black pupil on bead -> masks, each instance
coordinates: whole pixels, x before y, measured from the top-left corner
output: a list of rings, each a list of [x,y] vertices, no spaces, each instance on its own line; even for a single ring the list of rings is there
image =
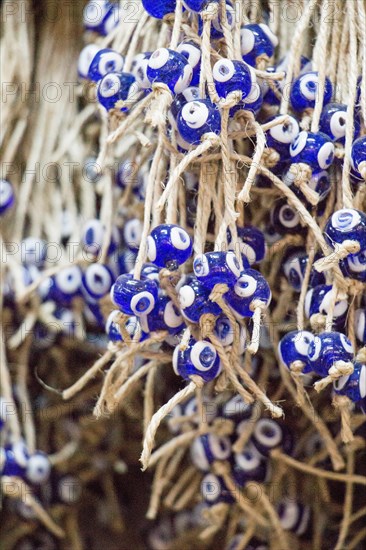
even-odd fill
[[[225,75],[226,75],[230,72],[228,67],[224,64],[222,64],[219,68],[219,70],[220,74]]]
[[[137,71],[137,73],[140,79],[143,79],[144,77],[144,72],[142,68],[143,67],[139,67]]]
[[[284,219],[287,220],[291,220],[293,217],[293,212],[289,208],[285,208],[283,212]]]
[[[273,428],[270,426],[266,426],[262,428],[262,432],[265,437],[270,438],[274,437],[275,433]]]
[[[97,285],[101,285],[103,283],[103,279],[101,275],[96,274],[94,278],[95,284]]]
[[[341,117],[339,119],[339,125],[341,126],[345,126],[346,122],[345,118]]]
[[[113,71],[115,67],[115,62],[112,60],[111,60],[106,63],[105,68],[107,72]]]
[[[309,81],[307,85],[308,89],[312,91],[316,90],[317,86],[317,83],[314,81]]]

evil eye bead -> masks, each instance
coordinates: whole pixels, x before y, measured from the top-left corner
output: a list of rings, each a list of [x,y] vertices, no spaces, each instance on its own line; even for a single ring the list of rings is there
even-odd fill
[[[29,456],[27,449],[25,445],[22,441],[20,441],[12,445],[4,448],[0,446],[0,452],[2,451],[2,457],[0,453],[0,474],[2,476],[11,476],[24,477]]]
[[[168,114],[168,118],[173,128],[177,128],[177,119],[180,112],[183,107],[189,102],[199,100],[200,96],[199,87],[191,85],[187,88],[180,94],[176,95],[171,105],[170,110]]]
[[[178,114],[177,121],[177,127],[180,135],[188,144],[198,144],[206,133],[212,132],[216,134],[220,134],[221,122],[221,116],[217,107],[208,100],[199,99],[201,100],[190,101],[184,105]]]
[[[271,128],[266,132],[266,136],[267,146],[275,150],[280,153],[282,157],[288,158],[290,157],[289,148],[290,146],[300,133],[300,130],[298,122],[293,116],[289,116],[287,121],[276,125]],[[280,117],[275,117],[271,120],[275,120]]]
[[[51,464],[47,455],[41,451],[37,451],[30,456],[27,463],[26,472],[26,476],[29,482],[33,484],[37,485],[45,483],[48,479],[50,474],[51,468]]]
[[[44,265],[46,259],[47,251],[47,244],[44,240],[37,238],[31,237],[27,237],[21,241],[20,245],[21,251],[21,258],[22,264],[28,267],[32,266],[41,267]]]
[[[194,465],[201,471],[209,471],[212,463],[217,460],[225,460],[231,455],[231,444],[229,438],[212,434],[203,434],[195,439],[190,450],[191,458]]]
[[[211,39],[215,40],[223,37],[224,33],[222,25],[221,16],[221,11],[219,8],[217,15],[212,19],[211,26]],[[229,1],[226,1],[225,10],[226,8],[226,14],[227,26],[230,31],[233,29],[235,22],[235,11],[233,7]],[[199,23],[199,32],[201,35],[202,27],[202,21],[200,18]]]
[[[186,284],[180,287],[178,294],[178,298],[183,316],[191,322],[198,323],[202,315],[209,313],[217,316],[221,314],[221,309],[216,303],[209,300],[210,290],[205,287],[200,281],[194,278]]]
[[[237,231],[238,241],[236,242],[232,241],[230,231],[228,235],[229,248],[236,251],[239,249],[243,257],[243,261],[246,260],[250,266],[260,262],[264,259],[266,252],[266,244],[263,232],[257,228],[252,226],[246,227],[237,227]]]
[[[280,360],[287,368],[291,369],[291,365],[296,361],[300,361],[304,364],[302,371],[304,373],[308,373],[312,371],[312,367],[308,355],[310,343],[314,340],[313,334],[307,331],[301,330],[303,331],[293,331],[286,334],[279,343],[278,349]]]
[[[336,243],[340,244],[347,240],[354,240],[359,242],[362,249],[366,249],[366,215],[361,211],[351,208],[345,208],[335,212],[327,222],[324,231],[324,235],[327,242],[334,248],[336,248]]]
[[[345,143],[347,112],[347,105],[338,103],[328,103],[323,109],[320,119],[319,130],[327,135],[335,142],[343,144]],[[360,124],[359,119],[356,115],[354,118],[354,139],[357,138],[360,132]]]
[[[307,109],[314,109],[318,92],[319,82],[319,76],[317,72],[306,72],[295,79],[292,85],[290,93],[290,99],[291,105],[294,111],[301,112]],[[331,99],[333,91],[332,85],[329,79],[326,76],[325,80],[325,84],[323,102],[324,105],[328,103]]]
[[[101,264],[95,263],[87,267],[82,276],[82,286],[81,288],[84,295],[87,299],[91,297],[92,299],[97,300],[101,299],[106,294],[110,291],[114,279],[111,270],[106,266]]]
[[[147,263],[142,266],[141,271],[141,279],[145,279],[146,278],[156,282],[158,285],[159,283],[159,268],[155,265],[151,263]]]
[[[159,267],[174,270],[178,269],[178,266],[186,262],[192,253],[192,242],[190,237],[186,230],[177,225],[171,224],[163,224],[154,228],[147,239],[147,254],[150,261]]]
[[[272,225],[275,232],[281,235],[285,235],[288,233],[298,233],[301,227],[300,217],[297,211],[284,200],[278,200],[273,206],[270,212],[270,220]]]
[[[166,296],[160,296],[154,309],[147,315],[141,316],[141,323],[142,327],[145,332],[150,332],[166,330],[172,335],[180,333],[184,327],[183,317],[171,299]]]
[[[366,398],[366,364],[356,362],[354,365],[354,369],[353,373],[347,376],[343,376],[333,382],[333,386],[335,393],[346,396],[354,402],[358,402]]]
[[[291,531],[300,537],[304,535],[308,529],[311,517],[311,510],[309,506],[305,506],[298,502],[291,499],[285,499],[277,505],[277,513],[279,517],[282,528],[286,531]]]
[[[220,502],[233,503],[234,499],[221,476],[217,476],[212,473],[207,473],[203,478],[201,484],[201,493],[204,501],[208,506],[212,506]]]
[[[256,270],[249,268],[242,272],[236,282],[233,289],[230,289],[224,296],[225,300],[228,304],[239,317],[252,317],[254,312],[252,308],[252,303],[257,300],[258,300],[269,306],[271,298],[271,293],[270,288],[265,278]]]
[[[112,14],[114,8],[113,4],[106,0],[91,0],[84,8],[83,13],[83,17],[84,29],[95,32],[104,36],[107,34],[106,24],[109,18]]]
[[[105,327],[105,331],[108,336],[110,341],[115,342],[122,341],[122,338],[119,327],[116,321],[116,318],[120,315],[120,311],[118,310],[113,310],[109,315],[106,322]]]
[[[251,71],[248,65],[242,61],[231,60],[223,58],[216,62],[213,68],[213,77],[217,93],[221,98],[225,98],[230,93],[236,91],[241,91],[243,101],[250,93],[253,81],[255,81],[255,75]]]
[[[366,309],[357,309],[355,313],[355,330],[356,336],[359,342],[363,343],[361,344],[366,344]]]
[[[135,77],[130,73],[124,73],[110,72],[99,81],[97,92],[98,101],[107,111],[118,107],[117,102],[122,101],[132,101],[138,92],[138,85],[136,84]],[[126,107],[122,107],[122,110],[126,110]]]
[[[15,200],[15,196],[12,184],[8,181],[4,179],[0,179],[0,216],[4,214],[7,210],[11,208]]]
[[[156,83],[165,83],[173,94],[179,94],[190,85],[193,73],[192,68],[185,56],[176,51],[165,48],[159,48],[153,52],[148,61],[147,70],[147,76],[151,84]]]
[[[332,331],[330,332],[323,332],[316,336],[309,346],[309,358],[313,366],[313,370],[320,376],[327,376],[330,368],[338,361],[343,361],[348,362],[352,360],[354,356],[354,349],[352,344],[348,338],[342,333]]]
[[[133,59],[131,66],[131,72],[135,78],[138,85],[140,89],[145,90],[151,88],[151,84],[147,76],[147,70],[148,62],[151,56],[151,52],[146,52],[144,53],[140,53],[136,55]]]
[[[365,249],[356,254],[349,254],[345,259],[341,260],[340,265],[341,271],[345,276],[362,282],[366,282],[366,249]]]
[[[262,456],[259,454],[252,442],[249,442],[241,452],[233,455],[234,462],[233,471],[233,476],[237,484],[242,488],[247,482],[252,481],[263,482],[266,478],[268,468],[266,463]]]
[[[254,67],[256,66],[257,58],[264,55],[269,58],[273,56],[275,47],[278,45],[278,40],[266,24],[249,24],[242,27],[240,34],[241,51],[244,61]]]
[[[300,250],[291,254],[286,260],[283,266],[283,271],[286,278],[289,283],[296,292],[300,292],[303,284],[305,273],[309,258],[306,252]],[[318,272],[314,269],[312,269],[309,281],[309,286],[312,287],[325,283],[325,279],[324,274]]]
[[[139,248],[141,242],[142,230],[142,225],[141,221],[137,218],[132,219],[127,221],[123,228],[123,238],[126,245],[131,251],[137,252]]]
[[[221,315],[216,321],[214,329],[214,333],[218,338],[223,346],[229,346],[233,343],[234,339],[234,330],[230,321],[225,315]]]
[[[293,163],[303,163],[309,165],[314,170],[324,170],[329,168],[333,161],[334,157],[334,146],[331,140],[327,135],[320,132],[317,133],[301,131],[290,146],[290,156]]]
[[[216,251],[202,254],[196,256],[193,263],[193,269],[197,278],[206,288],[211,289],[218,283],[226,284],[230,287],[234,286],[238,277],[240,276],[240,265],[233,251],[226,252]]]
[[[192,68],[192,73],[191,86],[198,86],[200,77],[201,51],[200,47],[195,42],[191,41],[185,41],[177,46],[177,51],[185,57]]]
[[[313,315],[318,314],[327,315],[329,311],[332,300],[332,285],[328,285],[322,284],[323,285],[318,285],[308,291],[305,297],[305,305],[304,309],[306,317],[310,319]],[[348,303],[346,299],[338,301],[335,305],[333,315],[334,322],[340,325],[345,321],[348,309]]]
[[[185,380],[189,380],[191,375],[197,375],[207,382],[217,377],[220,372],[221,368],[220,360],[215,348],[210,342],[202,340],[203,341],[197,341],[190,337],[187,348],[182,351],[179,346],[176,347],[173,354],[173,368],[176,374],[182,376]]]
[[[258,452],[265,457],[269,456],[270,452],[276,448],[282,448],[286,454],[290,454],[293,450],[294,442],[292,434],[283,424],[269,418],[261,418],[256,424],[252,436],[251,441]]]
[[[111,289],[111,296],[112,302],[120,308],[122,312],[126,314],[139,316],[146,315],[152,311],[156,305],[158,298],[158,287],[156,283],[148,279],[142,280],[135,280],[131,274],[125,274],[119,276]]]
[[[117,169],[115,181],[117,186],[124,191],[127,187],[128,188],[132,189],[133,193],[137,193],[139,187],[141,183],[138,172],[138,164],[132,161],[126,160],[119,164]]]
[[[67,306],[73,298],[79,294],[82,286],[82,276],[80,268],[77,266],[72,266],[64,268],[55,275],[49,292],[49,298],[51,298],[61,305]]]
[[[366,181],[366,136],[364,135],[353,142],[350,154],[350,158],[352,167],[358,176],[358,173]]]
[[[124,64],[124,59],[122,55],[115,51],[111,49],[99,49],[96,53],[89,66],[88,74],[88,78],[93,81],[97,82],[103,78],[106,74],[111,73],[118,73],[122,72]]]
[[[148,336],[147,332],[144,331],[140,322],[140,319],[135,316],[132,316],[124,322],[124,326],[126,333],[128,336],[128,342],[138,343],[146,339]],[[117,320],[121,312],[118,310],[113,310],[108,317],[105,326],[105,331],[108,336],[110,341],[114,342],[118,342],[125,341],[125,336],[123,336],[118,323]]]
[[[251,404],[244,401],[240,395],[235,395],[224,402],[221,406],[220,411],[220,416],[224,418],[230,419],[237,423],[244,421],[250,418],[252,413],[253,408]]]
[[[149,15],[158,19],[162,19],[168,14],[175,12],[176,0],[142,0],[143,7]]]

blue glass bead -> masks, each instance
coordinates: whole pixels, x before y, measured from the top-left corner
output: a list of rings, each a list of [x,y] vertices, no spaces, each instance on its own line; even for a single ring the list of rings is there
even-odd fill
[[[207,4],[211,3],[211,0],[183,0],[182,2],[185,8],[191,11],[197,12],[198,13],[202,11],[206,6]],[[218,2],[218,0],[212,0],[212,2]]]
[[[285,235],[289,233],[298,233],[301,228],[300,217],[297,211],[292,207],[284,200],[281,199],[275,202],[270,212],[270,219],[273,230],[280,235]]]
[[[29,457],[29,453],[23,441],[19,441],[19,442],[6,446],[3,452],[4,463],[2,464],[0,460],[0,476],[15,476],[19,477],[24,478]]]
[[[14,203],[15,197],[13,188],[12,184],[8,181],[0,178],[0,215],[6,212]]]
[[[199,88],[195,86],[190,86],[184,90],[181,94],[176,95],[171,105],[168,115],[169,120],[172,126],[176,128],[177,120],[179,113],[183,107],[185,105],[189,102],[194,101],[199,99],[200,95]]]
[[[249,93],[246,97],[244,101],[240,102],[230,110],[230,116],[233,117],[236,112],[242,110],[251,112],[255,114],[258,114],[262,106],[263,102],[263,96],[262,91],[260,86],[257,82],[253,82]]]
[[[258,452],[264,457],[268,457],[271,451],[277,448],[281,448],[285,454],[289,455],[293,452],[294,446],[294,438],[292,432],[284,424],[269,418],[262,418],[257,421],[252,436],[251,441]]]
[[[82,274],[80,269],[77,265],[64,268],[60,271],[52,278],[47,297],[47,300],[53,300],[58,304],[67,307],[76,296],[80,295],[82,280]]]
[[[131,72],[135,78],[138,85],[140,89],[144,90],[148,90],[152,87],[150,81],[147,76],[147,70],[148,62],[153,52],[143,52],[145,53],[140,53],[135,56],[131,64]]]
[[[273,56],[275,48],[279,41],[266,24],[249,24],[242,27],[240,34],[241,48],[241,53],[245,62],[248,63],[255,68],[258,56],[267,55],[269,58]]]
[[[240,395],[236,395],[228,399],[221,405],[220,410],[219,416],[225,418],[233,420],[235,423],[239,423],[242,421],[250,418],[252,413],[253,408],[251,404],[244,401]]]
[[[354,402],[360,401],[366,397],[366,364],[356,362],[354,365],[354,371],[351,375],[343,376],[333,382],[333,386],[335,393],[346,396]]]
[[[283,271],[286,278],[289,283],[294,289],[295,291],[300,292],[301,290],[308,261],[308,256],[305,251],[299,249],[291,253],[285,261],[283,267]],[[319,273],[314,269],[312,269],[310,274],[309,283],[308,283],[310,287],[314,287],[318,285],[325,284],[325,277],[323,273]]]
[[[109,32],[111,25],[111,21],[108,20],[112,17],[112,22],[114,23],[113,19],[114,5],[106,0],[92,0],[84,7],[83,14],[83,21],[85,29],[91,31],[98,33],[104,36]]]
[[[267,146],[277,151],[281,156],[281,160],[288,159],[290,158],[289,148],[300,132],[299,124],[295,118],[291,116],[288,116],[288,121],[283,123],[278,124],[266,131],[266,136]],[[269,119],[268,122],[282,117],[278,115]]]
[[[366,249],[365,249],[356,254],[350,254],[344,259],[340,261],[340,267],[342,272],[345,276],[362,282],[366,282]]]
[[[114,280],[111,270],[105,265],[94,263],[87,267],[82,276],[81,290],[86,299],[100,300],[100,299],[109,292]]]
[[[223,37],[224,33],[221,21],[221,9],[219,9],[217,15],[212,19],[211,26],[211,39],[215,40]],[[229,1],[226,1],[226,16],[228,28],[231,30],[233,29],[235,22],[235,11],[233,7]],[[198,31],[201,36],[203,28],[203,23],[201,17],[199,17],[199,26]]]
[[[20,245],[21,249],[21,261],[26,267],[33,266],[39,267],[43,267],[46,259],[47,251],[47,244],[44,240],[37,238],[31,237],[27,237],[21,241]]]
[[[100,219],[91,219],[83,226],[81,234],[81,244],[87,255],[93,256],[97,257],[100,253],[103,245],[106,229]],[[120,243],[120,236],[116,227],[113,227],[110,243],[108,250],[109,255],[116,251]]]
[[[136,254],[128,249],[117,254],[113,254],[110,261],[109,266],[116,277],[119,275],[131,272],[134,268],[136,260]]]
[[[159,268],[155,265],[151,263],[147,263],[142,266],[141,271],[141,279],[147,279],[145,278],[155,281],[159,286]]]
[[[290,369],[292,364],[296,361],[301,361],[304,365],[302,372],[304,373],[308,373],[312,371],[312,365],[310,362],[308,355],[310,343],[314,340],[313,334],[307,331],[299,330],[288,332],[281,340],[278,346],[278,351],[280,359],[285,366]]]
[[[141,242],[142,230],[142,222],[138,218],[134,218],[125,222],[123,229],[123,239],[125,244],[127,248],[134,252],[138,252],[139,247]]]
[[[228,317],[224,315],[220,315],[220,317],[216,320],[214,329],[214,333],[220,341],[224,347],[229,346],[233,343],[234,339],[234,329]]]
[[[133,100],[138,92],[138,85],[136,84],[135,77],[130,73],[114,73],[109,73],[100,80],[98,85],[97,92],[98,101],[106,110],[110,110],[119,107],[115,105],[119,101]],[[122,110],[125,111],[127,108],[123,106]]]
[[[268,470],[267,462],[261,456],[256,449],[252,442],[249,442],[240,453],[234,453],[233,458],[233,477],[238,486],[243,488],[248,481],[264,482],[266,478]]]
[[[178,298],[183,316],[193,323],[198,323],[202,315],[209,313],[215,315],[220,315],[221,309],[218,304],[209,300],[210,290],[205,287],[200,281],[194,278],[179,288]]]
[[[319,80],[319,76],[317,72],[307,72],[296,78],[292,84],[290,95],[290,99],[291,105],[294,111],[301,112],[307,109],[314,108],[318,92]],[[330,80],[326,76],[325,83],[323,104],[326,105],[331,99],[333,91],[333,88]]]
[[[237,314],[241,317],[252,317],[254,312],[252,308],[253,302],[259,300],[268,306],[271,299],[271,290],[265,278],[256,270],[250,268],[241,272],[240,276],[235,284],[234,288],[229,290],[224,296],[225,300],[234,311]]]
[[[319,129],[334,141],[343,144],[345,143],[346,125],[347,105],[339,103],[330,103],[324,106],[320,119]],[[354,119],[354,139],[357,138],[360,132],[360,124],[359,117],[355,116]]]
[[[120,315],[120,311],[118,310],[113,310],[109,315],[106,322],[105,327],[105,331],[108,336],[110,341],[115,342],[122,341],[122,338],[118,324],[115,321],[116,317]]]
[[[335,248],[337,244],[341,244],[346,240],[354,240],[359,242],[362,250],[366,249],[366,215],[361,211],[352,208],[345,208],[335,212],[328,220],[324,229],[324,235],[328,244]]]
[[[317,133],[301,131],[290,146],[290,155],[293,163],[304,163],[310,166],[315,171],[324,170],[330,167],[334,158],[334,145],[328,136],[320,132]]]
[[[199,45],[192,41],[188,40],[179,44],[176,51],[185,56],[189,64],[191,65],[193,73],[192,72],[191,86],[198,86],[200,78],[201,51]]]
[[[147,76],[151,83],[163,83],[168,86],[168,87],[173,94],[177,94],[181,93],[190,85],[193,71],[191,66],[185,56],[173,50],[165,48],[159,48],[153,52],[148,62],[147,71]]]
[[[253,81],[255,83],[255,76],[251,71],[248,65],[242,61],[226,59],[222,58],[214,64],[212,72],[216,90],[218,95],[222,98],[225,98],[230,92],[238,91],[242,93],[242,99],[244,100],[249,94],[251,90]]]
[[[305,297],[305,304],[304,309],[306,317],[310,319],[312,315],[317,314],[327,315],[332,299],[332,285],[321,284],[316,286],[308,291]],[[336,302],[334,309],[333,316],[334,321],[338,324],[342,324],[346,319],[348,308],[348,303],[346,299]]]
[[[313,370],[320,376],[327,376],[330,368],[338,361],[343,361],[347,362],[352,360],[354,355],[354,350],[351,342],[344,334],[333,331],[331,332],[323,332],[316,336],[313,342],[311,342],[309,349],[309,358],[313,366]]]
[[[234,502],[234,499],[230,491],[227,487],[222,477],[216,475],[212,473],[207,473],[203,478],[201,484],[201,492],[204,502],[210,506],[212,506],[220,502],[222,502],[230,504]]]
[[[25,475],[28,481],[33,484],[38,485],[45,483],[48,479],[51,471],[51,464],[49,459],[47,455],[40,451],[36,451],[28,458],[27,465]]]
[[[111,289],[111,301],[120,308],[123,313],[138,316],[146,315],[152,311],[156,305],[158,300],[158,285],[153,281],[149,279],[140,280],[134,279],[132,274],[123,274],[118,277]]]
[[[189,144],[198,144],[201,140],[202,136],[207,133],[212,132],[219,135],[221,127],[221,116],[217,107],[212,104],[210,100],[201,100],[203,99],[187,102],[178,113],[177,122],[178,131],[181,137]]]
[[[217,377],[221,369],[220,359],[213,345],[209,342],[203,340],[199,342],[192,338],[191,337],[185,350],[181,350],[179,346],[176,347],[173,354],[173,368],[175,373],[181,376],[186,380],[190,380],[190,376],[197,375],[204,379],[207,382]]]
[[[125,190],[127,187],[131,189],[134,194],[137,194],[140,186],[142,182],[141,174],[138,173],[138,164],[132,161],[127,160],[120,163],[116,172],[116,176],[115,180],[116,184],[120,189]]]
[[[283,92],[281,85],[281,81],[274,80],[271,84],[271,88],[268,84],[264,79],[261,83],[261,87],[263,96],[263,103],[272,107],[275,107],[280,105]],[[278,72],[275,67],[267,67],[265,72],[272,73]]]
[[[223,252],[217,251],[201,254],[196,256],[193,262],[193,269],[197,278],[206,288],[211,289],[218,283],[226,284],[230,287],[234,286],[240,274],[240,268],[239,263],[233,251]]]
[[[239,249],[243,257],[248,262],[249,266],[260,262],[265,258],[266,250],[267,249],[264,235],[261,230],[253,226],[242,227],[238,226],[237,231]],[[229,247],[236,251],[237,243],[231,242],[231,235],[229,235]]]
[[[92,60],[89,66],[88,74],[88,78],[93,81],[97,82],[103,78],[106,74],[111,73],[121,73],[123,69],[124,63],[124,59],[122,55],[112,49],[107,48],[105,49],[99,49]]]
[[[224,436],[219,436],[210,433],[198,436],[193,442],[190,449],[190,453],[193,464],[201,471],[209,471],[212,463],[217,460],[226,460],[231,454],[231,443],[229,438]]]
[[[192,253],[192,242],[190,237],[186,230],[177,225],[171,224],[162,224],[153,229],[147,239],[147,254],[150,261],[159,267],[163,268],[167,268],[172,271],[178,269],[178,266],[186,262]]]
[[[69,338],[74,338],[76,335],[76,328],[78,324],[76,320],[74,312],[68,308],[62,307],[56,305],[55,309],[53,313],[54,317],[59,320],[58,327],[61,333],[65,335]]]
[[[365,308],[361,308],[356,310],[355,315],[355,322],[354,324],[356,336],[359,342],[363,343],[361,344],[366,344],[366,310]]]
[[[142,328],[145,332],[166,331],[173,335],[181,332],[185,325],[180,311],[176,307],[172,300],[166,296],[160,296],[154,309],[147,315],[141,316],[140,320]]]
[[[366,179],[366,134],[353,142],[350,154],[350,158],[352,167],[356,174],[360,174],[365,181]]]
[[[143,7],[149,15],[158,19],[163,19],[167,14],[174,13],[176,5],[176,0],[142,0]]]
[[[304,535],[308,529],[311,517],[311,510],[309,506],[305,506],[299,502],[292,499],[283,499],[277,506],[277,513],[279,517],[281,525],[284,530],[293,532],[300,537]]]

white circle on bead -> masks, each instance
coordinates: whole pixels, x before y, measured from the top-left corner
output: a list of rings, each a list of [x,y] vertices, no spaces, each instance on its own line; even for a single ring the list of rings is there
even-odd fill
[[[189,102],[184,105],[181,111],[181,115],[187,126],[193,129],[197,129],[202,127],[206,122],[208,118],[209,112],[207,105],[203,103],[196,101],[192,101],[194,102]]]
[[[155,50],[151,56],[148,62],[148,66],[152,69],[159,69],[166,65],[169,59],[170,53],[168,49],[166,48],[160,48],[156,50]]]

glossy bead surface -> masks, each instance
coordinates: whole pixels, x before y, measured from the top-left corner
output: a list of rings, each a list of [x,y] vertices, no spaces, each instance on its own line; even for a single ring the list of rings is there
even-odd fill
[[[122,338],[120,330],[117,321],[116,323],[116,318],[120,315],[120,311],[118,310],[113,310],[109,315],[106,322],[105,327],[105,331],[110,341],[115,342],[122,341]]]
[[[192,11],[197,12],[197,13],[203,10],[209,2],[209,0],[183,0],[182,2],[185,8]],[[212,0],[212,2],[218,2],[218,0]]]
[[[354,363],[354,372],[347,376],[343,376],[333,382],[333,386],[335,393],[346,396],[354,402],[358,402],[366,397],[366,364],[358,363]]]
[[[327,376],[330,368],[338,361],[343,361],[348,362],[352,360],[354,355],[354,349],[349,339],[344,334],[333,331],[331,332],[323,332],[316,336],[313,342],[311,342],[309,349],[309,358],[313,366],[314,371],[321,376]]]
[[[193,86],[198,86],[200,77],[201,51],[201,50],[197,43],[188,40],[179,44],[177,48],[178,52],[186,57],[188,62],[192,68],[192,77],[190,85]]]
[[[307,331],[300,331],[296,330],[288,333],[283,337],[279,343],[278,348],[280,359],[285,366],[290,369],[292,364],[296,361],[301,361],[304,365],[301,373],[308,373],[312,371],[312,365],[309,358],[309,348],[310,344],[314,339],[314,335]]]
[[[349,254],[345,259],[341,260],[340,265],[341,271],[345,276],[362,282],[366,282],[366,249],[365,249],[356,254]]]
[[[200,96],[199,88],[196,86],[190,85],[192,86],[187,87],[183,92],[175,96],[173,101],[170,107],[170,111],[168,115],[169,120],[175,128],[177,124],[177,119],[180,112],[183,107],[189,102],[199,100]]]
[[[304,311],[307,318],[310,319],[312,315],[318,314],[327,315],[332,301],[332,285],[328,285],[322,284],[323,285],[318,285],[308,291],[305,297]],[[348,307],[348,303],[346,299],[337,301],[334,308],[333,317],[334,321],[341,324],[346,318]]]
[[[307,72],[295,79],[292,85],[290,93],[290,99],[291,105],[294,111],[301,112],[307,109],[314,108],[318,92],[319,80],[319,76],[317,72]],[[329,79],[326,76],[323,103],[325,106],[331,99],[333,91],[332,85]]]
[[[207,99],[204,100],[200,99],[186,103],[179,112],[177,118],[177,127],[180,135],[188,144],[197,144],[200,142],[203,135],[212,132],[216,134],[220,134],[221,124],[221,116],[218,108]]]
[[[47,243],[42,239],[31,237],[27,237],[21,241],[20,245],[21,249],[21,260],[24,265],[28,267],[33,266],[39,267],[39,268],[43,266],[45,262],[47,254]]]
[[[14,203],[15,197],[13,188],[12,184],[8,181],[4,179],[0,179],[0,215],[6,212]]]
[[[212,433],[213,434],[203,434],[195,439],[191,446],[190,453],[193,464],[201,471],[209,471],[212,463],[217,460],[225,460],[231,455],[231,444],[229,438],[222,436],[218,436]]]
[[[269,305],[271,298],[271,290],[264,276],[256,270],[250,268],[241,272],[240,276],[237,280],[233,289],[228,291],[224,296],[225,300],[232,309],[241,317],[252,317],[254,312],[253,302],[258,300],[267,305]]]
[[[259,229],[253,226],[242,227],[238,226],[237,231],[238,241],[234,243],[231,239],[231,235],[229,232],[228,242],[229,240],[229,248],[235,251],[239,249],[242,255],[247,261],[249,265],[257,264],[263,260],[265,256],[267,247],[266,246],[265,238],[263,232]]]
[[[290,156],[293,163],[303,163],[308,165],[315,171],[327,169],[332,164],[334,157],[334,145],[328,136],[320,132],[317,133],[301,131],[290,146]]]
[[[366,176],[366,136],[364,135],[353,142],[350,154],[350,158],[352,167],[356,172],[356,173],[361,175],[365,181]]]
[[[166,15],[170,13],[174,13],[176,4],[176,0],[142,0],[143,7],[149,15],[158,19],[163,19]]]
[[[98,49],[89,66],[88,73],[88,78],[93,81],[97,82],[103,78],[106,74],[111,73],[121,73],[123,69],[124,63],[124,59],[122,55],[112,49],[107,48],[105,49]]]
[[[340,244],[347,240],[354,240],[360,243],[361,249],[366,249],[366,214],[358,210],[351,208],[345,208],[335,212],[328,220],[324,229],[324,235],[327,242],[335,249],[337,243]]]
[[[97,256],[100,254],[104,241],[106,229],[100,219],[91,219],[84,224],[81,233],[81,245],[86,253],[91,256]],[[108,254],[113,253],[117,248],[119,244],[119,235],[113,227],[110,244],[108,250]]]
[[[265,55],[270,58],[274,55],[274,50],[278,43],[278,39],[272,32],[266,24],[249,24],[242,27],[240,33],[241,51],[244,61],[255,67],[257,59],[260,56]]]
[[[166,296],[160,296],[153,310],[147,315],[140,318],[142,328],[146,332],[167,331],[171,334],[177,334],[182,331],[185,325],[180,311],[176,307],[172,300]]]
[[[179,288],[178,297],[183,316],[192,322],[198,323],[202,315],[209,313],[214,315],[218,315],[221,313],[221,309],[218,304],[209,300],[210,290],[205,287],[198,279],[194,278]]]
[[[142,222],[137,218],[133,218],[127,221],[126,221],[123,227],[123,239],[125,244],[127,248],[134,252],[138,251],[141,242],[142,230]]]
[[[130,73],[124,73],[110,72],[99,81],[97,92],[98,100],[103,107],[107,110],[109,110],[119,107],[115,104],[119,101],[133,100],[135,98],[138,91],[138,85],[136,84],[135,77]],[[121,109],[126,111],[126,106]]]
[[[212,71],[215,87],[218,94],[221,98],[225,98],[230,92],[240,91],[242,94],[242,100],[244,100],[250,93],[253,82],[255,82],[255,76],[248,65],[242,61],[226,59],[222,58],[214,64]]]
[[[282,159],[289,159],[290,155],[289,148],[293,141],[296,139],[300,132],[300,128],[297,120],[293,116],[288,116],[288,121],[278,124],[267,130],[265,134],[268,147],[272,148],[281,154]],[[278,116],[268,121],[275,120],[281,116]]]
[[[159,48],[153,52],[148,61],[147,70],[147,76],[151,84],[158,83],[165,83],[173,94],[179,94],[190,85],[193,73],[192,68],[185,56],[175,51],[165,48]]]
[[[192,242],[190,237],[186,230],[177,225],[171,224],[162,224],[153,229],[147,239],[147,254],[150,261],[159,267],[174,270],[187,261],[192,253]]]
[[[82,282],[82,274],[80,268],[77,266],[71,266],[62,269],[52,278],[47,299],[51,299],[60,304],[65,306],[69,305],[73,298],[80,294]]]
[[[221,19],[221,14],[219,9],[216,16],[212,19],[211,24],[211,39],[215,40],[223,37],[224,34]],[[226,0],[226,13],[227,25],[231,32],[235,23],[235,12],[231,2],[231,1]],[[203,27],[202,20],[203,19],[199,18],[199,33],[201,35]],[[215,3],[218,0],[214,0]],[[208,1],[207,5],[210,3]]]
[[[179,346],[176,347],[173,354],[173,368],[176,374],[181,376],[187,381],[191,375],[197,375],[204,379],[207,382],[217,377],[221,370],[220,359],[214,347],[210,342],[202,340],[198,341],[191,337],[185,350],[181,350]]]
[[[280,235],[285,235],[288,233],[297,233],[301,230],[300,217],[297,211],[284,200],[277,200],[273,206],[270,212],[270,220],[274,231]]]
[[[146,315],[152,311],[157,304],[158,296],[158,287],[156,283],[148,279],[142,280],[135,280],[131,274],[125,274],[119,276],[111,289],[111,296],[112,302],[116,304],[121,310],[123,313],[137,316]]]
[[[224,252],[216,251],[202,254],[196,256],[193,262],[193,269],[197,278],[206,288],[211,289],[218,283],[226,284],[230,287],[234,286],[240,274],[240,268],[239,263],[233,251]]]
[[[320,131],[324,133],[334,141],[343,144],[345,143],[347,110],[347,105],[339,103],[329,103],[324,106],[321,116],[319,126]],[[354,139],[357,138],[360,132],[360,124],[359,119],[356,115],[354,118]]]

